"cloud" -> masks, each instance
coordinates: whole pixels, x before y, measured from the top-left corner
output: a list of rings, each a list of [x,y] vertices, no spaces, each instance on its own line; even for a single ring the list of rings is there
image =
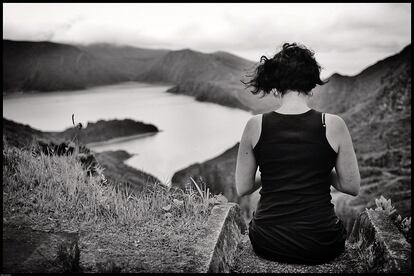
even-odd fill
[[[221,50],[232,52],[256,61],[262,55],[273,55],[284,42],[300,42],[313,49],[325,64],[329,64],[327,71],[336,71],[346,74],[356,73],[363,68],[362,62],[369,62],[372,58],[383,57],[398,51],[411,42],[411,4],[373,3],[325,3],[229,3],[225,4],[211,3],[172,4],[168,3],[131,3],[127,4],[109,3],[94,3],[22,4],[3,4],[3,38],[23,40],[51,40],[56,42],[77,43],[85,44],[103,42],[153,48],[164,48],[173,49],[190,48],[205,52],[211,52]],[[357,61],[351,62],[352,57],[357,57]]]

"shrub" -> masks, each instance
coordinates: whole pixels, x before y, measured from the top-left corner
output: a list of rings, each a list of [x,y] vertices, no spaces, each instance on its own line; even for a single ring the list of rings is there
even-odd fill
[[[381,195],[379,199],[375,199],[375,201],[377,208],[374,210],[382,210],[386,212],[388,214],[386,215],[392,216],[396,211],[396,210],[392,204],[390,199],[387,200],[386,198]]]
[[[411,243],[411,217],[407,217],[403,219],[402,219],[401,215],[398,214],[396,210],[392,204],[391,199],[387,199],[383,196],[381,195],[379,199],[375,199],[375,203],[377,207],[374,209],[377,211],[383,211],[390,217],[393,222],[397,227],[403,234],[406,237],[407,241]]]

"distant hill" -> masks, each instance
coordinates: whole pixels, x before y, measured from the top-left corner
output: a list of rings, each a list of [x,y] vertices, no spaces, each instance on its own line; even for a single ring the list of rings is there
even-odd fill
[[[38,140],[53,141],[58,143],[73,140],[82,145],[85,145],[91,143],[104,142],[111,139],[143,134],[154,133],[159,131],[157,127],[153,125],[140,122],[129,119],[117,120],[100,120],[96,122],[88,122],[88,124],[81,129],[76,127],[72,127],[60,132],[43,132],[25,125],[7,119],[3,117],[3,136],[10,145],[18,147],[29,146],[33,139]]]
[[[224,52],[218,52],[211,54],[207,54],[188,49],[172,51],[158,59],[143,76],[143,80],[148,81],[164,81],[176,84],[177,85],[168,91],[173,93],[190,95],[201,101],[207,101],[248,110],[249,108],[242,103],[238,98],[238,94],[243,88],[240,79],[246,73],[248,68],[252,68],[253,64],[252,62]]]
[[[100,120],[94,123],[90,121],[84,128],[80,130],[76,128],[69,128],[62,132],[59,132],[55,135],[64,139],[68,140],[72,139],[76,136],[77,141],[82,144],[97,143],[105,141],[116,138],[149,133],[154,133],[159,131],[157,127],[151,124],[147,124],[129,119],[125,119],[121,120],[109,120],[111,121]]]
[[[190,95],[202,100],[248,109],[238,99],[238,92],[243,88],[240,79],[248,67],[252,69],[253,63],[249,61],[225,52],[219,52],[207,54],[187,49],[175,51],[146,49],[126,46],[115,46],[107,44],[97,44],[85,46],[46,42],[35,42],[3,40],[3,92],[9,93],[14,92],[38,91],[43,92],[61,90],[83,89],[91,86],[108,84],[125,81],[159,82],[177,84],[170,92]]]
[[[76,46],[81,50],[93,56],[107,67],[116,72],[113,74],[119,75],[122,81],[129,80],[140,80],[143,78],[142,74],[147,71],[149,67],[161,57],[170,51],[169,50],[157,49],[158,50],[140,48],[127,46],[116,46],[109,44],[104,44],[94,44],[86,46]]]
[[[48,91],[80,89],[90,86],[106,84],[122,81],[122,77],[114,71],[98,58],[74,46],[56,43],[46,42],[31,42],[3,40],[3,92],[26,91]]]
[[[207,101],[257,112],[274,107],[275,102],[268,99],[261,99],[248,92],[240,81],[253,71],[255,63],[229,53],[220,51],[209,54],[187,49],[174,51],[162,49],[148,49],[126,46],[116,46],[108,44],[96,44],[85,46],[46,42],[36,42],[3,40],[3,93],[37,91],[42,92],[64,90],[82,89],[93,86],[128,81],[157,82],[175,84],[168,92],[179,94],[184,94],[195,97],[198,101]]]
[[[374,205],[374,198],[382,194],[393,201],[402,215],[407,216],[411,215],[411,77],[411,44],[399,53],[376,63],[354,76],[342,76],[336,73],[330,77],[328,83],[315,89],[311,105],[315,109],[340,115],[346,122],[351,133],[357,155],[362,178],[362,189],[360,195],[356,198],[345,197],[339,200],[346,200],[347,204],[339,204],[339,213],[345,217],[352,213],[352,208],[359,209]],[[174,185],[181,186],[187,181],[189,176],[195,177],[200,176],[208,183],[212,183],[210,189],[216,193],[223,192],[231,201],[238,201],[234,185],[234,175],[237,145],[221,155],[203,163],[193,165],[176,173],[172,179]],[[218,181],[223,187],[215,188]],[[266,111],[266,107],[261,106],[262,111]],[[221,176],[227,170],[226,177]]]

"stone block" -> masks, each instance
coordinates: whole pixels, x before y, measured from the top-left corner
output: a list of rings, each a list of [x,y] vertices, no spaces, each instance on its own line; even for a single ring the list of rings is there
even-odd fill
[[[407,273],[411,271],[411,246],[406,240],[402,233],[398,229],[384,211],[367,210],[360,214],[355,223],[351,234],[349,238],[349,242],[354,244],[357,249],[364,264],[365,270],[360,272],[394,273]]]
[[[54,273],[75,272],[79,272],[79,260],[78,237],[77,233],[52,233],[41,231],[35,231],[28,227],[10,226],[3,225],[2,266],[2,273]]]

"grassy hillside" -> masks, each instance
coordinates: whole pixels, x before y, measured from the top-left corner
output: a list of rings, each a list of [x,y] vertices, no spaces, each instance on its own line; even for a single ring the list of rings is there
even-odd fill
[[[195,189],[185,192],[174,189],[169,190],[160,185],[154,185],[149,189],[134,194],[126,189],[117,189],[115,185],[108,185],[102,181],[101,175],[92,176],[87,174],[79,161],[79,152],[63,156],[39,154],[33,154],[37,151],[16,148],[5,142],[3,146],[3,225],[18,227],[27,227],[42,231],[58,233],[63,231],[76,232],[80,235],[79,247],[82,257],[80,272],[185,272],[195,255],[193,246],[199,237],[199,233],[205,229],[208,216],[214,203],[199,196]],[[103,267],[96,271],[96,262],[108,261]],[[25,247],[24,242],[19,242],[19,247]],[[41,254],[40,250],[32,254]]]

